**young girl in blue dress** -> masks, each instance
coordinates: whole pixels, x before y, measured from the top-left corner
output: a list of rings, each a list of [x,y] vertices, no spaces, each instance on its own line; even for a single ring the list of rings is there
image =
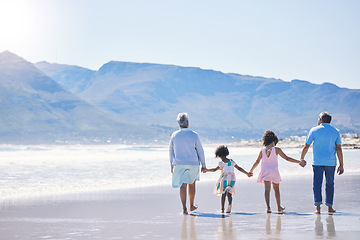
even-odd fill
[[[217,148],[215,152],[215,156],[221,159],[217,167],[210,169],[205,170],[208,172],[214,172],[221,169],[221,174],[217,182],[214,190],[214,194],[221,196],[221,212],[224,213],[224,209],[226,197],[228,198],[228,208],[226,212],[229,213],[231,212],[232,200],[232,195],[235,194],[235,187],[236,177],[234,172],[234,168],[245,174],[249,177],[251,176],[249,173],[240,167],[231,159],[227,158],[229,154],[228,148],[222,145]]]

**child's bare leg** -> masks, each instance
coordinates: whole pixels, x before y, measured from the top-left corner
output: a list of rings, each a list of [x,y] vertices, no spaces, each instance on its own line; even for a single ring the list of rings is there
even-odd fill
[[[281,206],[280,194],[279,185],[279,184],[273,183],[274,193],[275,191],[275,196],[278,208],[278,211],[281,212],[285,209],[285,208]]]
[[[271,186],[271,182],[269,181],[264,181],[265,189],[265,200],[267,207],[267,213],[271,213],[270,202],[270,196]]]
[[[224,213],[225,201],[227,192],[226,192],[222,194],[221,201],[221,212]]]
[[[196,190],[196,181],[193,182],[195,183],[189,184],[189,193],[190,207],[190,211],[193,211],[197,209],[198,207],[194,205],[195,194]]]
[[[228,192],[227,191],[228,200],[228,204],[231,205],[232,205],[232,194]]]
[[[228,201],[228,206],[227,213],[230,213],[231,212],[232,202],[232,194],[228,192],[227,191]]]
[[[186,193],[187,188],[187,184],[185,183],[184,182],[180,188],[180,197],[183,207],[183,213],[185,214],[189,213],[187,211],[186,205],[187,191]]]

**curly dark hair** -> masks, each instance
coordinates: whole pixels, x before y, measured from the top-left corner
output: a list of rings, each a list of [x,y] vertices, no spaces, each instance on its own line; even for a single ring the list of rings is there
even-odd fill
[[[225,157],[229,155],[229,152],[227,147],[223,145],[222,145],[218,147],[215,152],[215,156],[218,157]]]
[[[276,135],[273,131],[269,130],[266,130],[262,138],[263,145],[266,146],[272,143],[273,142],[275,142],[275,146],[278,142],[278,139]]]

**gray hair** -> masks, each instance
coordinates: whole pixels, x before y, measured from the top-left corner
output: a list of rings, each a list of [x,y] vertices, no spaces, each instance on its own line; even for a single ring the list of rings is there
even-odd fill
[[[188,127],[189,117],[187,113],[179,113],[177,117],[177,121],[180,127],[182,128],[186,128]]]

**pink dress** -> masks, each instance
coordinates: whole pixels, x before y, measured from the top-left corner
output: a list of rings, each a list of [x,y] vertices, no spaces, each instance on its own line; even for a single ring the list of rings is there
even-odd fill
[[[265,181],[269,181],[273,183],[280,183],[281,179],[278,169],[278,158],[276,152],[275,147],[272,147],[270,151],[271,151],[269,157],[267,156],[266,152],[266,148],[262,149],[261,170],[258,177],[257,182],[261,182],[262,183]]]

